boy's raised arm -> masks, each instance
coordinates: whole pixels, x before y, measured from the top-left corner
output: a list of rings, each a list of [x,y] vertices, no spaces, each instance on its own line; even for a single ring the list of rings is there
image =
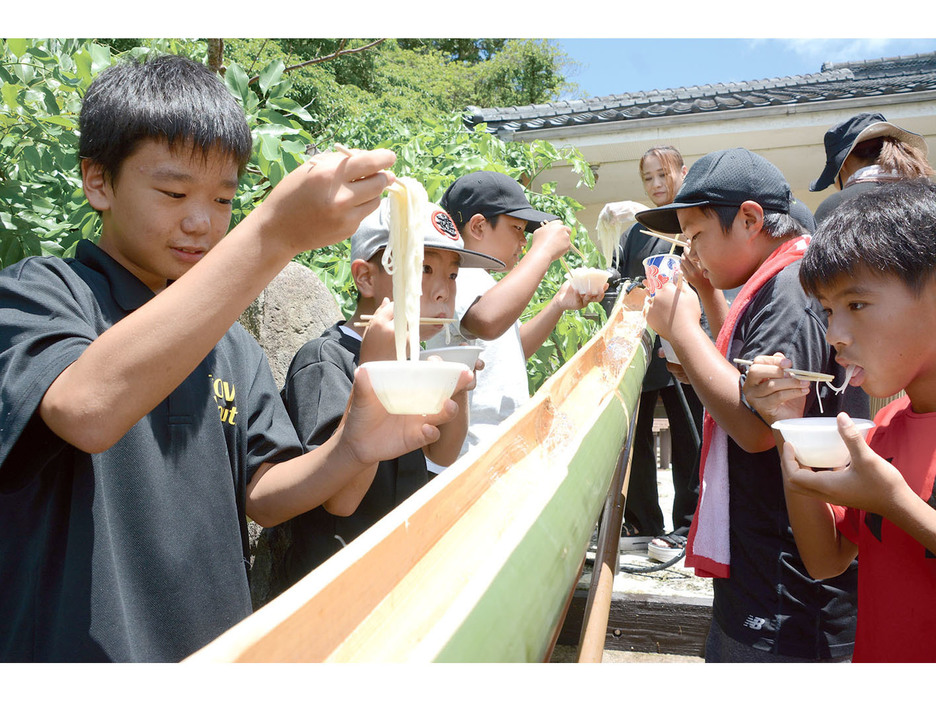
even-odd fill
[[[42,418],[55,434],[87,453],[105,451],[160,402],[189,375],[273,277],[300,251],[322,247],[349,237],[366,214],[375,208],[381,193],[394,178],[383,170],[394,163],[395,155],[384,149],[371,152],[354,152],[351,157],[330,153],[321,155],[293,171],[277,185],[265,201],[182,276],[148,302],[102,334],[50,386],[39,405]]]
[[[679,285],[666,285],[656,292],[648,312],[647,324],[670,342],[679,358],[684,372],[709,414],[745,452],[756,453],[774,448],[774,437],[769,427],[743,404],[739,382],[741,374],[734,365],[723,357],[700,324],[701,310],[697,294],[681,280]]]
[[[559,220],[553,220],[533,233],[530,249],[520,260],[514,269],[470,307],[461,321],[461,326],[474,336],[487,340],[495,339],[505,333],[524,312],[551,264],[569,250],[571,242],[570,236],[571,230]]]
[[[600,302],[608,286],[606,282],[601,293],[594,295],[582,295],[575,290],[570,281],[566,281],[546,305],[533,318],[522,324],[520,331],[521,342],[525,358],[530,358],[545,342],[565,311],[582,309],[592,302]]]

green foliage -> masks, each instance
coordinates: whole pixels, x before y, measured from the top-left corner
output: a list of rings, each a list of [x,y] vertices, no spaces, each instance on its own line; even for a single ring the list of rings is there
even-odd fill
[[[85,201],[82,190],[77,155],[77,130],[81,96],[95,74],[112,59],[106,47],[67,40],[42,43],[29,40],[6,40],[0,54],[0,78],[2,85],[0,104],[0,268],[29,255],[67,255],[79,238],[92,236],[96,233],[97,217]]]
[[[55,40],[9,39],[0,44],[0,241],[0,268],[29,255],[70,256],[80,238],[96,238],[99,233],[99,218],[86,202],[82,189],[78,156],[78,120],[81,98],[95,76],[115,60],[108,46],[94,42],[71,39]],[[182,45],[166,40],[151,42],[151,47],[135,47],[130,53],[140,55],[152,51],[180,51]]]
[[[503,48],[508,39],[484,38],[479,39],[465,38],[435,38],[431,39],[397,39],[401,48],[418,52],[429,49],[439,51],[444,55],[447,62],[457,62],[473,64],[488,60]]]

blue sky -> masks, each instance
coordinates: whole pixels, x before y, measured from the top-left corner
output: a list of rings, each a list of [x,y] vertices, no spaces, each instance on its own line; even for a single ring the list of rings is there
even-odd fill
[[[816,38],[794,39],[639,39],[587,38],[583,39],[556,39],[556,43],[569,57],[580,65],[572,70],[570,79],[591,97],[645,90],[674,88],[711,83],[752,80],[819,72],[823,63],[873,59],[936,51],[936,39],[820,39]]]

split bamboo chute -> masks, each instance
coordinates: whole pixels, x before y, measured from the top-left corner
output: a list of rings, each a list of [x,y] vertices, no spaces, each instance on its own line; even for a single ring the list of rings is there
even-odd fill
[[[500,434],[462,458],[293,587],[186,660],[190,662],[230,661],[243,662],[453,662],[542,661],[549,655],[581,571],[585,552],[609,490],[638,402],[650,348],[643,311],[646,291],[637,289],[618,300],[603,328],[554,374],[529,401],[502,424]]]

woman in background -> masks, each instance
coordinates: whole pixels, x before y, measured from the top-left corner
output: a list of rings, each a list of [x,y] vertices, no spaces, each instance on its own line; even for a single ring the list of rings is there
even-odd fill
[[[645,550],[651,558],[664,562],[679,555],[685,546],[699,493],[698,472],[702,425],[702,405],[691,386],[678,382],[668,369],[657,337],[643,383],[633,441],[633,451],[620,546],[621,553],[641,553]],[[671,204],[688,170],[679,151],[671,146],[659,146],[649,150],[640,158],[639,169],[645,192],[656,207]],[[653,434],[653,420],[658,398],[662,400],[669,424],[674,495],[672,514],[673,531],[666,534],[657,486],[657,465]],[[616,267],[623,279],[635,279],[644,277],[643,259],[654,254],[669,253],[672,245],[648,234],[645,227],[636,222],[621,238],[616,257]],[[682,266],[687,279],[697,290],[705,310],[726,309],[723,295],[714,289],[684,255]],[[703,327],[708,324],[703,314]]]
[[[932,176],[934,172],[927,160],[928,145],[921,136],[886,121],[881,113],[860,113],[831,128],[824,136],[826,163],[823,171],[817,179],[810,184],[809,191],[820,191],[835,183],[839,189],[820,204],[815,213],[817,225],[839,204],[883,183]]]

